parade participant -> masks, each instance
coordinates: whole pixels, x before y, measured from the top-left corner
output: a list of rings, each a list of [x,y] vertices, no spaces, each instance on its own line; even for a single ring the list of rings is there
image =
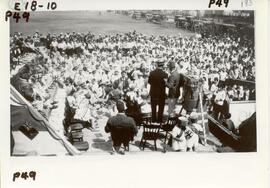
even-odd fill
[[[113,142],[113,149],[118,153],[123,155],[123,151],[119,151],[122,144],[124,145],[126,151],[127,149],[128,151],[128,146],[130,141],[133,140],[134,135],[136,135],[138,131],[135,122],[132,118],[125,115],[124,110],[125,112],[125,107],[124,102],[120,101],[119,100],[116,104],[117,110],[118,110],[118,114],[109,118],[105,127],[105,132],[107,133],[111,133],[111,137]]]
[[[157,68],[151,72],[150,73],[150,74],[148,82],[149,83],[151,87],[150,88],[151,106],[152,112],[152,121],[155,122],[161,123],[163,118],[163,114],[165,102],[165,96],[166,98],[165,89],[165,84],[168,77],[168,74],[163,71],[162,69],[164,65],[165,61],[161,59],[156,62],[157,64]],[[156,116],[157,110],[157,105],[158,107],[158,117]]]

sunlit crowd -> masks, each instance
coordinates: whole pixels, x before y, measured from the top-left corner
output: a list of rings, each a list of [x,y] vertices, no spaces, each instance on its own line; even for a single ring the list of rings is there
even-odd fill
[[[66,90],[65,98],[76,112],[73,118],[85,120],[96,118],[101,114],[111,114],[115,103],[120,99],[138,104],[142,109],[148,105],[149,91],[148,79],[149,73],[155,68],[157,59],[163,58],[165,62],[165,69],[168,73],[171,61],[175,63],[177,71],[184,75],[190,75],[203,81],[203,89],[206,99],[213,103],[228,100],[232,101],[239,100],[248,100],[255,99],[255,90],[239,84],[226,85],[226,80],[230,79],[235,80],[255,81],[255,59],[254,46],[247,42],[243,43],[240,38],[226,35],[222,36],[199,37],[197,36],[191,37],[160,35],[162,36],[148,36],[134,31],[128,33],[112,35],[95,35],[89,32],[85,34],[75,32],[43,35],[38,32],[31,36],[25,36],[21,33],[16,33],[11,36],[11,71],[15,76],[19,68],[24,69],[25,62],[20,60],[32,54],[31,59],[27,64],[28,75],[25,82],[31,86],[29,90],[33,106],[41,112],[45,109],[57,108],[57,103],[50,100],[53,94],[50,89],[55,85]]]

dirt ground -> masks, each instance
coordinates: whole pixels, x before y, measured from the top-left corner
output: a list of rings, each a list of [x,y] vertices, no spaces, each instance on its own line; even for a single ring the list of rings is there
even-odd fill
[[[177,28],[173,25],[164,24],[160,25],[151,23],[147,23],[145,19],[137,20],[131,18],[127,16],[104,11],[99,14],[99,11],[58,11],[54,12],[31,12],[30,20],[27,24],[24,22],[14,23],[16,22],[11,21],[10,26],[10,33],[21,32],[25,35],[33,35],[36,30],[45,35],[49,33],[56,34],[72,32],[86,33],[90,31],[95,34],[108,35],[113,35],[121,33],[129,32],[135,30],[146,35],[180,35],[189,37],[195,34],[188,31],[185,31]]]

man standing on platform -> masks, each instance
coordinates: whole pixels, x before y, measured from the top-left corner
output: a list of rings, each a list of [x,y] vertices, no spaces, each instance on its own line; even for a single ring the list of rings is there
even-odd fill
[[[168,65],[170,73],[170,75],[168,79],[167,85],[169,89],[168,100],[168,113],[169,115],[173,113],[176,107],[177,99],[179,98],[180,94],[180,86],[183,86],[183,79],[181,75],[179,74],[175,68],[175,63],[171,61],[170,61]]]
[[[162,122],[163,114],[165,103],[165,98],[166,96],[165,91],[165,87],[166,79],[168,78],[168,74],[164,71],[162,70],[165,62],[165,61],[161,59],[157,61],[157,65],[156,69],[151,72],[149,78],[148,82],[150,85],[151,108],[152,112],[152,122],[156,122],[160,123]],[[156,116],[157,114],[157,105],[158,107],[158,117]]]

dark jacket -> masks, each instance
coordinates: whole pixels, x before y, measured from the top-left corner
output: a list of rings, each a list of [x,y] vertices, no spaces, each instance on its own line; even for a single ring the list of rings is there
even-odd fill
[[[148,83],[151,85],[150,90],[150,96],[154,98],[165,98],[165,81],[164,79],[168,78],[168,74],[163,71],[164,70],[159,69],[155,69],[155,70],[151,72],[149,78]]]
[[[111,132],[114,128],[115,127],[126,127],[131,128],[132,131],[133,129],[134,134],[137,134],[138,131],[134,120],[132,119],[134,118],[129,117],[122,113],[119,113],[115,116],[113,116],[109,118],[105,127],[105,132]]]
[[[34,100],[33,95],[34,92],[33,89],[32,85],[25,79],[22,78],[17,75],[11,79],[11,83],[18,92],[26,99],[31,102]]]
[[[181,85],[181,80],[183,79],[181,75],[176,71],[173,71],[169,77],[167,83],[168,89],[169,87],[169,92],[168,97],[171,98],[178,98],[180,95],[180,88],[182,84]]]
[[[223,119],[222,125],[223,125],[229,129],[230,131],[235,132],[235,126],[232,120],[230,119],[225,119],[224,121]]]
[[[134,118],[129,117],[124,114],[120,113],[117,114],[117,115],[110,118],[109,119],[105,127],[105,132],[108,133],[110,132],[111,133],[111,137],[114,143],[118,143],[119,144],[124,143],[122,144],[126,145],[130,142],[128,141],[132,141],[134,137],[134,135],[136,135],[138,131],[134,120],[132,119]]]

